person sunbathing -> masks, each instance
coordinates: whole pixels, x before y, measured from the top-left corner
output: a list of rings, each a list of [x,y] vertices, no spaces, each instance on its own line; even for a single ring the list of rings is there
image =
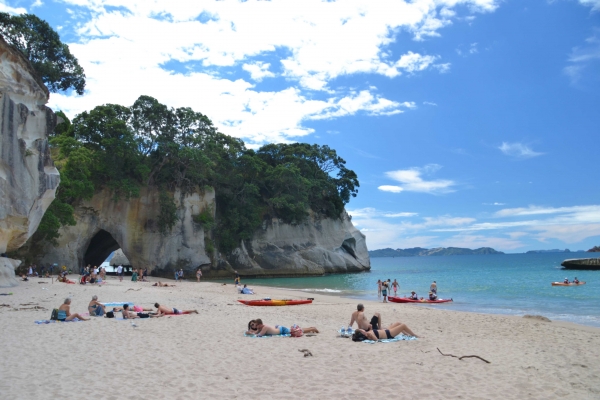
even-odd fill
[[[248,288],[246,284],[244,284],[243,288],[240,289],[240,293],[243,294],[255,294],[255,293],[252,289]]]
[[[159,281],[159,282],[153,284],[152,286],[163,287],[174,287],[177,285],[172,284],[170,285],[166,283],[163,284],[163,283]]]
[[[255,322],[257,331],[259,332],[255,335],[259,337],[267,335],[283,335],[290,334],[290,329],[286,327],[278,325],[272,326],[267,325],[263,324],[262,319],[256,319]]]
[[[245,333],[249,335],[255,335],[260,331],[257,329],[257,325],[255,320],[251,320],[248,324],[248,328],[246,332]]]
[[[92,316],[103,316],[105,313],[105,306],[99,302],[98,301],[98,296],[94,295],[88,306],[89,315]]]
[[[121,310],[123,318],[123,319],[127,319],[146,318],[160,317],[163,315],[138,312],[133,312],[129,311],[129,304],[124,304]],[[152,311],[152,309],[144,309],[138,306],[134,306],[134,311],[137,311],[136,308],[140,309],[143,311]]]
[[[355,341],[372,340],[376,341],[381,339],[392,339],[400,334],[404,334],[410,336],[419,337],[415,334],[409,329],[406,325],[399,322],[395,322],[386,329],[379,329],[371,330],[367,331],[363,329],[357,329],[353,335],[353,340]]]
[[[194,313],[198,314],[198,310],[181,310],[174,308],[167,307],[158,303],[155,303],[154,307],[158,309],[157,310],[156,314],[160,316],[161,315],[174,315],[189,314]]]
[[[58,315],[57,320],[60,321],[70,321],[74,319],[75,318],[79,319],[83,321],[88,321],[89,319],[84,318],[78,314],[77,313],[73,314],[70,313],[70,308],[71,300],[72,299],[69,298],[65,299],[63,304],[58,308]]]
[[[358,327],[366,330],[375,329],[380,329],[382,325],[382,321],[380,313],[375,313],[369,322],[364,312],[364,304],[357,304],[357,310],[353,312],[351,316],[351,320],[348,326],[352,327],[355,321],[357,323]]]

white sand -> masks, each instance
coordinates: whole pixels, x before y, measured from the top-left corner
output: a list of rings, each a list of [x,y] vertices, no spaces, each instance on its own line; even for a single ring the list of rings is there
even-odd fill
[[[285,398],[346,399],[355,398],[502,399],[600,399],[600,329],[555,322],[550,323],[515,317],[455,312],[406,304],[364,302],[367,314],[380,311],[385,325],[400,320],[423,338],[416,341],[364,344],[337,337],[336,330],[348,323],[358,301],[351,299],[257,287],[258,296],[239,296],[231,284],[184,282],[173,288],[157,288],[148,283],[119,282],[112,276],[103,287],[63,284],[35,278],[13,289],[0,289],[0,293],[14,292],[13,296],[0,296],[0,303],[11,307],[0,307],[0,399],[118,399]],[[48,319],[52,308],[58,307],[69,294],[73,295],[72,312],[86,312],[89,300],[96,293],[102,302],[129,301],[149,308],[155,302],[183,309],[197,309],[201,314],[137,320],[137,329],[127,321],[99,318],[84,322],[36,325],[33,320]],[[266,324],[316,326],[322,332],[315,337],[254,339],[242,337],[247,321],[261,317]],[[241,298],[316,298],[312,305],[280,307],[248,307],[235,301]],[[488,364],[474,358],[460,360],[440,355],[436,349],[456,355],[478,355],[492,362]],[[45,307],[48,311],[12,309],[29,302]],[[305,358],[297,349],[308,348],[314,356]]]

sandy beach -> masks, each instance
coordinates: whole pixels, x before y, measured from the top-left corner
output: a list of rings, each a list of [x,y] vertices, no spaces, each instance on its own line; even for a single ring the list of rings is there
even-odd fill
[[[493,399],[600,399],[600,329],[570,324],[507,316],[455,312],[404,304],[364,302],[366,313],[381,312],[384,325],[398,321],[405,323],[422,338],[415,341],[370,344],[353,342],[337,335],[337,330],[349,321],[358,300],[255,286],[257,295],[238,295],[233,285],[210,282],[178,282],[174,288],[151,287],[151,283],[122,281],[110,276],[103,286],[56,283],[46,279],[33,278],[18,287],[0,290],[14,295],[0,296],[1,353],[0,380],[0,397],[15,399],[181,399],[216,398],[332,398],[347,399],[366,396],[370,398]],[[66,297],[72,296],[71,312],[84,313],[93,294],[102,302],[127,301],[150,308],[155,302],[182,309],[197,309],[199,314],[136,320],[136,328],[127,321],[95,317],[89,322],[59,323],[36,325],[35,320],[49,319],[52,308],[58,307]],[[316,336],[296,338],[248,338],[243,336],[248,320],[261,317],[266,324],[316,326],[321,332]],[[249,307],[238,303],[236,299],[267,298],[316,298],[312,305],[282,307]],[[476,355],[488,360],[488,364],[476,358],[459,359],[440,355],[437,349],[457,356]],[[305,358],[299,349],[309,349],[314,356]]]

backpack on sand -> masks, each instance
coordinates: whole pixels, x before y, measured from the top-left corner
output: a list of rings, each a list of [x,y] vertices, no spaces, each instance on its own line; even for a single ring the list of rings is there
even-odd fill
[[[58,320],[58,310],[56,307],[54,310],[53,308],[51,315],[50,320]]]

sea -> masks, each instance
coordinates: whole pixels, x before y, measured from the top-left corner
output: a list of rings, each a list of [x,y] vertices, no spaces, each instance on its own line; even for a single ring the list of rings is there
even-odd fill
[[[371,271],[362,273],[338,274],[317,277],[244,279],[243,283],[290,289],[308,293],[320,293],[359,299],[378,300],[377,280],[396,279],[400,285],[398,296],[406,296],[413,290],[420,296],[427,297],[431,282],[437,281],[438,298],[452,298],[454,302],[434,305],[410,304],[417,307],[433,307],[459,311],[522,316],[528,314],[544,316],[552,320],[566,321],[600,328],[600,271],[585,271],[563,270],[560,265],[565,259],[600,257],[598,253],[582,253],[537,253],[482,255],[427,256],[419,257],[371,258]],[[572,280],[576,277],[587,284],[574,287],[551,286],[551,282],[567,279]]]

